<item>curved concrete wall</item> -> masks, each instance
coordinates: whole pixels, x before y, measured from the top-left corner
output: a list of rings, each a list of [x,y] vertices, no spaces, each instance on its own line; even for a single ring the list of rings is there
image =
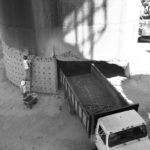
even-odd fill
[[[25,75],[25,74],[22,63],[22,54],[20,52],[13,48],[9,48],[6,44],[2,43],[3,51],[4,62],[6,71],[7,78],[16,85],[19,86],[22,79],[24,79]]]
[[[57,84],[57,79],[56,66],[55,62],[56,63],[54,59],[52,58],[36,57],[33,59],[32,72],[32,90],[38,92],[47,93],[51,93],[56,92]]]
[[[41,57],[33,56],[32,75],[32,91],[44,93],[52,93],[56,92],[57,88],[57,81],[56,64],[55,59],[51,58],[47,58]],[[20,82],[24,79],[25,73],[22,62],[22,59],[23,53],[16,49],[8,47],[3,41],[2,44],[4,58],[4,61],[7,78],[13,83],[17,86],[20,86]]]

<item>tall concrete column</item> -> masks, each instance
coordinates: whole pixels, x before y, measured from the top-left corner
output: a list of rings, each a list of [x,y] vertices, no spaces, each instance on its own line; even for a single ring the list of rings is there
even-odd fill
[[[57,5],[57,0],[0,0],[0,28],[2,39],[8,46],[16,48],[21,51],[25,49],[29,50],[31,54],[41,55],[45,50],[45,46],[48,38],[50,38],[52,29],[57,26],[57,18],[56,14],[57,10],[56,11]]]
[[[36,48],[36,44],[35,31],[34,26],[32,9],[31,0],[0,0],[0,24],[2,40],[8,45],[11,47],[17,48],[18,49],[22,51],[25,49],[29,49],[30,51],[30,53],[37,53],[35,52]]]

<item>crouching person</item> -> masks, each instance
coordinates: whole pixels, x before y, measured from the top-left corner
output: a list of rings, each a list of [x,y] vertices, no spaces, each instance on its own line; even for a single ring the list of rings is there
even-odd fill
[[[28,95],[30,92],[30,81],[28,81],[22,80],[20,86],[21,92],[23,96],[23,99],[25,99]]]
[[[29,82],[31,81],[28,81],[22,80],[20,86],[20,88],[22,92],[23,97],[23,101],[24,103],[27,107],[28,108],[32,109],[32,106],[36,104],[38,100],[37,95],[36,93],[31,92],[30,87],[30,83]]]

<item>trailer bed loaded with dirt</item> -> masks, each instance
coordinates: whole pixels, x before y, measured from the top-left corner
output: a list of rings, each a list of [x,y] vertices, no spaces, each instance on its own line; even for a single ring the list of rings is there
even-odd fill
[[[137,112],[139,104],[129,104],[124,98],[109,82],[104,75],[107,76],[108,70],[106,71],[102,66],[101,62],[92,61],[70,62],[72,61],[67,62],[63,61],[57,61],[58,67],[58,75],[59,85],[62,85],[65,92],[65,96],[67,100],[69,110],[71,114],[75,114],[79,117],[89,136],[97,149],[102,150],[108,150],[112,148],[117,149],[122,146],[128,150],[128,148],[124,144],[128,145],[132,141],[136,145],[135,143],[142,144],[139,139],[145,140],[147,143],[143,150],[149,150],[145,147],[150,144],[148,140],[145,122]],[[121,140],[114,140],[115,138],[119,138],[119,136],[125,136],[119,139]],[[137,150],[137,146],[133,146],[132,150],[133,149]],[[113,77],[112,73],[110,69],[110,73]]]

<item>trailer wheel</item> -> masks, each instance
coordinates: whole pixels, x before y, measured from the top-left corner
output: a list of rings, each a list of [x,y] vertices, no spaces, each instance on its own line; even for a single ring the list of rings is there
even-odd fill
[[[75,111],[73,107],[70,106],[72,105],[68,103],[70,102],[67,102],[67,106],[69,111],[71,115],[75,115]]]
[[[91,141],[91,149],[94,150],[98,150],[95,144],[95,135],[91,135],[90,139]]]
[[[91,150],[98,150],[95,144],[96,143],[91,143]]]
[[[94,150],[98,150],[94,142],[92,142],[91,145],[91,149]]]
[[[92,148],[92,150],[98,150],[96,146],[94,145]]]
[[[66,100],[68,96],[66,90],[64,93],[64,97]]]

